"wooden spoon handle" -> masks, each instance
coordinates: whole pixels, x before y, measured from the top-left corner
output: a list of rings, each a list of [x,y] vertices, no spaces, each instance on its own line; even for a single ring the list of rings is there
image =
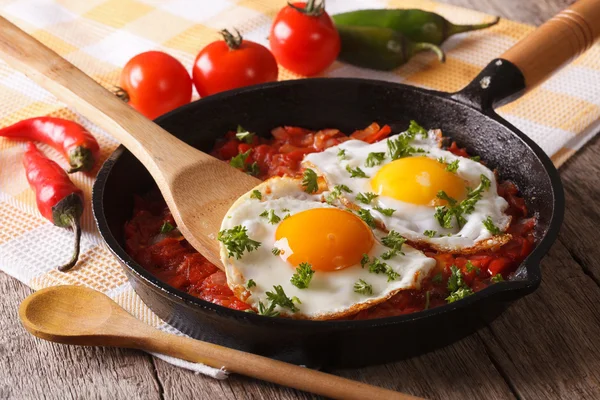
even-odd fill
[[[17,70],[23,73],[66,103],[71,105],[97,125],[112,135],[133,153],[148,169],[155,178],[161,175],[160,168],[167,171],[177,163],[165,162],[176,153],[179,160],[186,160],[181,155],[197,160],[202,154],[176,138],[129,106],[73,65],[4,18],[0,17],[0,54],[4,60]]]
[[[554,72],[590,47],[600,36],[600,0],[580,0],[575,3],[546,22],[524,39],[505,52],[501,57],[515,64],[523,73],[527,90],[531,89],[545,80]]]
[[[189,361],[202,363],[215,368],[222,368],[227,371],[286,386],[332,398],[354,400],[389,399],[406,400],[420,399],[416,397],[362,383],[310,369],[209,343],[165,333],[154,329],[145,331],[148,336],[142,349],[168,355]]]

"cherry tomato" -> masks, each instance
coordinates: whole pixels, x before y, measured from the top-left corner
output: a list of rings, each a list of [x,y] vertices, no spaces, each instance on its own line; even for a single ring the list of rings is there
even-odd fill
[[[129,103],[135,109],[150,119],[154,119],[161,115],[190,102],[192,97],[192,85],[190,76],[183,65],[177,60],[168,54],[157,51],[150,51],[137,55],[128,61],[121,73],[120,80],[120,89],[117,94]]]
[[[317,6],[315,0],[310,0],[306,3],[302,2],[292,3],[282,9],[277,15],[272,26],[269,38],[270,46],[277,61],[284,67],[300,75],[309,76],[315,75],[323,71],[335,61],[340,51],[340,39],[337,31],[330,17],[324,10],[324,1]]]
[[[225,39],[211,43],[201,50],[197,56],[193,68],[193,82],[198,92],[202,97],[231,89],[278,80],[278,66],[271,52],[265,47],[257,43],[243,39],[239,33],[235,36],[226,30],[220,32]]]

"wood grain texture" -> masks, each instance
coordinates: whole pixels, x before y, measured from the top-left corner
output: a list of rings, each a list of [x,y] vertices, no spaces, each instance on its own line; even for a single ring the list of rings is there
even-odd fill
[[[561,168],[567,202],[565,222],[558,242],[543,262],[544,282],[536,293],[518,302],[488,328],[449,347],[405,361],[366,368],[333,372],[342,376],[432,399],[457,399],[474,398],[497,399],[563,399],[600,398],[599,354],[600,255],[597,234],[600,223],[600,137],[590,143]],[[316,397],[301,392],[239,376],[220,381],[177,368],[165,362],[135,352],[95,349],[79,349],[41,342],[26,334],[16,319],[17,305],[30,292],[23,285],[0,274],[0,293],[4,295],[0,307],[0,326],[2,330],[0,350],[0,371],[16,371],[8,376],[0,372],[0,398],[38,398],[48,393],[47,398],[87,398],[242,399],[312,399]],[[570,0],[447,0],[445,2],[532,24],[539,24],[574,1]],[[81,377],[74,386],[66,378]]]
[[[66,60],[31,36],[0,16],[0,57],[18,71],[23,73],[111,135],[125,146],[145,166],[156,182],[181,232],[192,245],[215,265],[223,269],[219,253],[219,243],[215,240],[226,212],[234,201],[259,183],[260,181],[188,145],[142,115]]]

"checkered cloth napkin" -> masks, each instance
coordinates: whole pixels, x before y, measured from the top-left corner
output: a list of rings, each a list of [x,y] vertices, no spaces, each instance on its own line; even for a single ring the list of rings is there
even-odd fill
[[[246,38],[268,46],[267,38],[272,18],[285,4],[285,0],[171,0],[0,0],[0,13],[54,50],[109,89],[117,83],[121,67],[134,55],[152,49],[165,51],[177,57],[189,70],[197,52],[208,43],[219,38],[217,30],[236,27]],[[95,171],[89,175],[78,173],[70,175],[88,199],[82,222],[83,230],[81,258],[76,268],[68,273],[57,272],[56,265],[70,256],[72,232],[56,227],[41,217],[36,208],[34,196],[27,183],[22,165],[24,143],[0,139],[0,269],[36,290],[53,285],[68,284],[85,285],[107,294],[135,316],[155,327],[177,333],[149,310],[132,289],[120,267],[100,238],[93,221],[89,202]],[[600,46],[597,45],[540,87],[519,100],[500,109],[500,114],[531,137],[549,154],[558,167],[599,130],[600,104]],[[454,91],[463,87],[492,59],[498,56],[533,29],[529,26],[506,20],[488,30],[457,35],[446,42],[447,62],[442,65],[430,54],[419,54],[408,64],[392,72],[377,72],[336,63],[323,75],[334,77],[360,77],[395,81],[445,91]],[[19,73],[0,61],[0,127],[31,117],[49,115],[72,119],[86,126],[100,142],[102,161],[117,147],[116,141]],[[332,14],[355,9],[393,7],[426,9],[443,15],[455,23],[478,23],[490,20],[490,15],[425,0],[328,0],[327,9]],[[218,378],[225,378],[225,372],[202,365],[166,358],[173,364]],[[58,153],[47,146],[40,146],[46,154],[67,167]],[[300,77],[280,67],[280,79],[295,79]]]

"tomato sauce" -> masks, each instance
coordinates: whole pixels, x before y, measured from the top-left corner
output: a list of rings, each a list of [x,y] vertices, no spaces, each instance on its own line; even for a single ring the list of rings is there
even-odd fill
[[[176,288],[204,300],[237,310],[249,310],[250,306],[236,298],[227,285],[225,274],[192,248],[176,229],[174,220],[159,192],[152,192],[142,197],[136,196],[132,218],[125,224],[126,251],[142,266],[159,279]],[[534,237],[535,217],[528,217],[524,200],[519,196],[517,187],[509,181],[501,181],[497,187],[498,193],[507,200],[509,206],[506,213],[512,217],[508,231],[512,236],[510,241],[495,251],[488,250],[466,255],[438,252],[423,246],[418,247],[428,256],[436,259],[437,265],[433,272],[423,279],[420,290],[404,290],[382,303],[353,315],[350,319],[368,319],[406,314],[446,304],[450,292],[447,288],[452,266],[459,269],[466,284],[475,292],[483,289],[496,281],[507,278],[534,248]],[[241,154],[247,154],[242,169],[253,173],[263,180],[273,176],[287,176],[298,177],[303,173],[300,164],[305,154],[322,151],[352,138],[372,143],[386,138],[391,132],[390,127],[374,123],[365,129],[356,131],[348,136],[336,129],[313,131],[296,127],[280,127],[273,129],[271,139],[249,136],[238,139],[235,132],[230,132],[217,143],[212,153],[217,158],[228,160]],[[465,150],[452,143],[448,150],[459,156],[469,157]]]

